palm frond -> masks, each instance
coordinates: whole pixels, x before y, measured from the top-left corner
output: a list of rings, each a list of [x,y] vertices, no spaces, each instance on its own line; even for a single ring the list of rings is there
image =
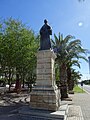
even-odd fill
[[[65,43],[67,43],[71,40],[75,38],[75,37],[71,35],[67,35],[64,40]]]
[[[79,55],[78,54],[79,59],[82,59],[86,61],[87,63],[88,61],[88,60],[85,56]]]
[[[51,42],[54,47],[55,43],[53,39],[51,39]]]
[[[59,41],[58,37],[54,34],[55,42],[58,47]]]
[[[72,60],[71,64],[72,62],[72,65],[74,65],[80,68],[80,64],[78,60]]]

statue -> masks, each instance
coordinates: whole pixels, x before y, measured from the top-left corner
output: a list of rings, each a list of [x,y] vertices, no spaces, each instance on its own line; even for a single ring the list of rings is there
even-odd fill
[[[52,35],[52,31],[50,26],[48,24],[46,18],[44,21],[44,25],[41,27],[40,32],[40,49],[38,50],[49,50],[51,48],[50,35]]]

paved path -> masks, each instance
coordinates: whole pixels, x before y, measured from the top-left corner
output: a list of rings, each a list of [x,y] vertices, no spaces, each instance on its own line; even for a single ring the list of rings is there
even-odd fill
[[[84,93],[80,94],[82,93],[78,94],[80,93],[72,95],[72,100],[74,100],[70,103],[74,103],[71,105],[80,106],[81,107],[84,119],[85,120],[90,120],[90,94]],[[5,110],[4,109],[1,108],[0,111],[0,120],[12,120],[12,116],[13,116],[13,120],[16,119],[14,120],[18,120],[18,113],[16,116],[16,111],[14,115],[14,113],[5,115],[5,112],[8,113],[6,112],[14,109],[14,108],[12,105],[11,107],[7,107],[7,110],[5,107]],[[23,95],[18,96],[20,95],[18,95],[16,100],[16,96],[15,98],[16,94],[15,96],[13,95],[15,97],[11,98],[9,95],[9,99],[10,97],[9,101],[6,101],[8,96],[4,96],[3,99],[1,99],[2,102],[0,103],[5,104],[3,102],[7,103],[6,104],[6,106],[8,102],[8,106],[12,101],[13,104],[13,102],[18,103],[16,102],[20,101],[22,102],[26,100],[22,100],[26,98],[27,98],[27,94]],[[76,108],[78,109],[75,110],[78,114],[77,110],[78,112],[79,107]],[[74,120],[82,120],[80,119],[75,119],[77,118],[73,119]],[[15,105],[15,109],[19,107],[20,106],[16,107]],[[75,106],[73,110],[70,111],[74,111],[75,108]],[[1,110],[3,110],[5,111],[3,111]],[[3,112],[4,114],[2,114]],[[9,102],[10,100],[10,103]]]
[[[22,106],[27,105],[29,104],[30,98],[29,94],[27,93],[20,94],[12,93],[8,93],[6,94],[2,94],[0,97],[0,120],[22,120],[24,119],[20,119],[20,117],[18,113],[18,111]]]
[[[81,107],[79,106],[74,105],[70,105],[68,109],[68,111],[67,120],[84,120],[81,109]]]
[[[90,120],[90,94],[84,93],[77,93],[79,94],[74,94],[73,97],[73,104],[75,105],[79,105],[81,108],[83,114],[84,120]]]

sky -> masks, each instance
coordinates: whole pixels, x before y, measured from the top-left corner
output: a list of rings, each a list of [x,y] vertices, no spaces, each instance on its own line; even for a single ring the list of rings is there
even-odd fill
[[[47,19],[49,24],[52,28],[53,33],[52,34],[51,38],[53,38],[54,32],[57,36],[59,32],[63,34],[64,36],[71,35],[75,36],[76,39],[80,39],[83,47],[84,49],[88,49],[90,52],[90,0],[85,0],[83,3],[83,0],[80,2],[77,0],[0,0],[0,18],[2,19],[6,19],[10,17],[21,20],[21,21],[32,29],[36,34],[40,32],[39,31],[41,27],[43,24],[44,19]],[[82,80],[90,78],[89,69],[89,65],[84,60],[80,60],[81,64],[81,68],[80,69],[76,68],[83,74]],[[87,59],[90,53],[86,55]]]

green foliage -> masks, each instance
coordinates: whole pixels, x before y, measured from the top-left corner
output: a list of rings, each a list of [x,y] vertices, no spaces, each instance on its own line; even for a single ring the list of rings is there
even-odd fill
[[[16,77],[14,76],[18,73],[21,79],[26,79],[30,72],[34,72],[35,75],[36,63],[36,52],[38,48],[39,44],[39,42],[38,37],[34,35],[34,32],[21,22],[22,21],[11,19],[13,18],[9,18],[9,19],[3,21],[0,26],[0,67],[0,76],[2,76],[7,79],[11,80]]]
[[[79,77],[80,79],[80,75],[78,73],[77,75],[75,71],[73,75],[72,74],[72,70],[71,70],[73,65],[78,66],[80,69],[80,66],[79,59],[83,59],[87,61],[86,57],[84,56],[87,50],[83,49],[81,43],[82,42],[78,39],[75,39],[75,37],[71,35],[67,35],[64,39],[63,34],[60,34],[59,32],[58,38],[54,33],[54,36],[55,40],[52,40],[52,44],[53,48],[56,53],[57,56],[56,61],[56,75],[57,73],[56,77],[57,81],[59,79],[61,86],[61,97],[64,98],[62,97],[67,97],[67,87],[64,91],[65,86],[66,88],[68,84],[69,91],[70,90],[72,90],[74,85],[74,81],[76,82]]]
[[[75,69],[71,68],[71,78],[75,83],[76,85],[78,82],[78,80],[80,80],[82,76],[82,75],[79,71],[75,71]]]
[[[63,69],[63,65],[65,66],[66,64],[66,70],[68,67],[72,67],[74,65],[79,67],[80,69],[79,59],[84,59],[86,62],[87,60],[85,56],[85,52],[86,54],[87,50],[82,48],[81,41],[79,39],[75,39],[75,37],[71,35],[67,35],[64,39],[63,36],[63,35],[59,33],[59,34],[58,38],[54,33],[54,36],[55,40],[52,40],[52,44],[53,48],[57,55],[56,62],[60,67],[57,68],[62,69]],[[59,70],[59,72],[61,71],[63,70]]]
[[[87,85],[90,85],[90,80],[84,80],[83,83]]]
[[[85,93],[85,91],[83,89],[76,85],[73,90],[75,93]]]

